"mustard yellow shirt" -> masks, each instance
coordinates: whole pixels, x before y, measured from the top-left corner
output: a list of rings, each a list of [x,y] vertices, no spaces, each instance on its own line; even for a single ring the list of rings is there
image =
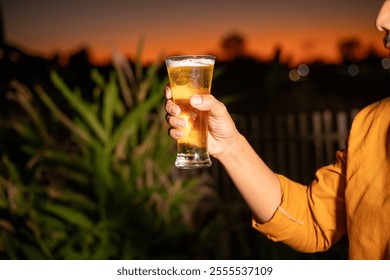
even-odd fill
[[[304,186],[278,174],[281,185],[282,195],[282,201],[271,220],[262,224],[253,219],[253,227],[263,233],[272,240],[283,242],[299,251],[308,252],[317,252],[326,250],[336,242],[344,235],[348,233],[349,243],[349,259],[390,259],[390,97],[363,109],[354,119],[345,150],[336,152],[336,160],[334,164],[320,168],[316,173],[314,181],[308,186]]]

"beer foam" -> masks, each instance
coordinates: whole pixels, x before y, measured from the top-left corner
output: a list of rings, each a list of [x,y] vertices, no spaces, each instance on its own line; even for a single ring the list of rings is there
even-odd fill
[[[201,66],[214,65],[215,59],[209,58],[205,56],[202,57],[202,56],[198,58],[193,56],[189,56],[183,57],[177,56],[175,57],[170,57],[165,60],[167,66],[170,67],[190,66]]]

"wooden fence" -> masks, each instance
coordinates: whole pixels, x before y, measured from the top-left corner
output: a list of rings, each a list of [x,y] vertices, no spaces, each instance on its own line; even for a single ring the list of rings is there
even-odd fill
[[[286,113],[259,113],[248,115],[234,115],[235,122],[239,130],[248,140],[256,151],[262,158],[275,172],[283,174],[294,180],[306,184],[312,181],[316,168],[329,164],[334,161],[336,151],[345,147],[345,141],[353,119],[358,111],[356,108],[348,112],[342,111],[335,112],[330,110],[308,112]],[[232,183],[220,164],[214,160],[212,167],[208,170],[216,182],[216,184],[224,189]]]

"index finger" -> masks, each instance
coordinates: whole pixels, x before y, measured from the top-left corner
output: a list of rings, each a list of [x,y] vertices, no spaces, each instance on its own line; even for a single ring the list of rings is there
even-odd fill
[[[164,89],[165,95],[167,99],[172,99],[172,94],[171,89],[169,84],[167,84]]]

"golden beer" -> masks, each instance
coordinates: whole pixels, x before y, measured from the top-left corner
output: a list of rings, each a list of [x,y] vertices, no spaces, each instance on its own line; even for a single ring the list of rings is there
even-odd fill
[[[180,117],[186,119],[186,126],[182,129],[184,136],[178,140],[178,152],[175,164],[178,168],[192,168],[207,167],[211,165],[211,161],[207,149],[208,121],[208,112],[196,110],[190,104],[189,100],[192,95],[197,94],[201,95],[210,94],[215,58],[214,56],[175,56],[166,59],[168,74],[174,102],[181,108],[181,112]]]

